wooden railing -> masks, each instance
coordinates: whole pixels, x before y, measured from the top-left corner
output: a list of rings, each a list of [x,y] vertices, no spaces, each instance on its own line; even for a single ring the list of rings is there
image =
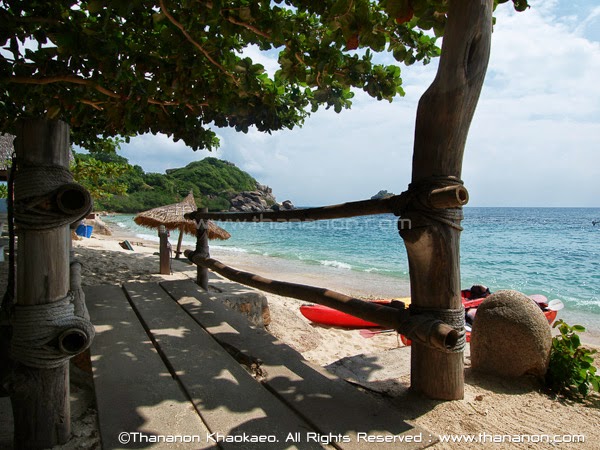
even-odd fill
[[[185,214],[185,218],[198,221],[205,220],[247,222],[288,222],[324,220],[390,213],[397,215],[405,208],[411,196],[404,193],[382,199],[373,199],[312,208],[300,208],[291,210],[254,212],[208,212],[200,210]],[[430,207],[440,209],[461,207],[468,202],[468,192],[463,185],[453,185],[436,189],[425,193],[422,200]]]
[[[322,207],[278,211],[250,212],[216,212],[210,213],[204,208],[184,215],[188,219],[194,219],[198,224],[196,251],[186,250],[185,254],[188,259],[198,266],[198,284],[206,290],[208,286],[207,269],[209,269],[233,281],[278,295],[294,298],[327,306],[388,328],[392,328],[416,341],[432,347],[448,350],[455,347],[460,337],[460,332],[439,320],[424,314],[413,314],[398,302],[386,306],[354,298],[328,289],[268,279],[252,273],[240,271],[211,258],[206,237],[206,220],[237,222],[293,222],[323,220],[390,213],[398,216],[411,199],[412,194],[406,193],[383,199],[366,200]],[[468,191],[461,185],[453,185],[420,193],[419,201],[431,208],[443,209],[461,207],[468,202]]]

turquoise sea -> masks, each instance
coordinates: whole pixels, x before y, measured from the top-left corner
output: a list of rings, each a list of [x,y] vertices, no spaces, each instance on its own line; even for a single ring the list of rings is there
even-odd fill
[[[600,208],[487,208],[467,207],[464,211],[463,232],[461,236],[461,279],[463,289],[475,284],[485,284],[493,291],[503,289],[515,289],[527,294],[540,293],[551,299],[561,299],[566,307],[560,316],[568,321],[583,324],[596,335],[600,335],[600,223],[594,226],[592,221],[600,221]],[[307,223],[218,223],[233,235],[228,241],[212,241],[210,246],[232,251],[281,258],[287,262],[316,267],[323,266],[338,270],[341,276],[361,277],[371,273],[408,282],[408,264],[404,246],[397,230],[397,218],[390,214],[348,219],[340,219]],[[156,233],[133,224],[133,216],[119,215],[105,219],[141,237],[157,240]],[[188,235],[183,242],[193,246],[195,240]]]

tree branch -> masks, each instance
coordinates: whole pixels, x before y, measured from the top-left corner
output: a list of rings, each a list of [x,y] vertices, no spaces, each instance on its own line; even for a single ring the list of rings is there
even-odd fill
[[[239,81],[220,64],[210,56],[210,54],[197,42],[193,38],[185,29],[183,25],[178,22],[170,13],[167,9],[164,3],[164,0],[160,0],[160,4],[161,10],[173,25],[179,29],[189,42],[193,45],[215,66],[232,79],[236,86],[239,85]]]
[[[10,77],[3,80],[10,83],[43,85],[64,82],[82,85],[90,87],[107,96],[120,99],[120,95],[107,89],[102,86],[95,83],[91,80],[87,80],[78,76],[70,75],[62,75],[58,76],[55,76],[39,78],[33,77]]]
[[[236,25],[241,26],[253,32],[258,35],[270,40],[272,39],[270,35],[266,33],[247,23],[239,21],[233,17],[229,16],[225,17],[221,14],[221,16],[231,23],[235,24]]]
[[[103,111],[103,107],[99,106],[101,102],[95,102],[85,99],[81,99],[80,102],[84,104],[86,104],[93,107],[95,109],[101,111]]]
[[[28,77],[10,77],[1,80],[5,82],[20,84],[27,84],[42,85],[65,82],[91,87],[101,93],[113,98],[121,100],[129,100],[128,96],[125,98],[120,95],[105,88],[95,83],[91,80],[87,80],[77,76],[66,75],[62,76],[56,76],[40,78]],[[181,105],[181,102],[175,101],[163,101],[150,98],[146,100],[150,104],[165,106],[177,106]],[[104,109],[99,105],[104,102],[95,102],[90,100],[82,99],[80,102],[91,106],[98,110]],[[194,106],[189,104],[184,105],[193,111]],[[195,106],[209,106],[208,103],[202,103]]]
[[[39,23],[55,25],[61,25],[64,23],[59,20],[45,17],[17,17],[19,18],[15,18],[11,19],[13,20],[17,23]]]

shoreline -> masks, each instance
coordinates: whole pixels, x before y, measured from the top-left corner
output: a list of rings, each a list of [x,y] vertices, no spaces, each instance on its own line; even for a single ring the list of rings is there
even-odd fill
[[[219,246],[218,241],[209,241],[210,253],[211,257],[236,269],[251,272],[272,280],[285,281],[301,284],[306,284],[335,291],[350,296],[369,299],[388,298],[410,297],[410,285],[408,281],[376,273],[360,272],[333,266],[307,264],[301,260],[292,260],[276,256],[271,256]],[[557,319],[562,319],[570,325],[582,325],[587,329],[580,336],[585,344],[600,347],[600,324],[589,314],[565,308],[559,312]],[[141,236],[129,230],[119,227],[112,221],[109,226],[113,232],[112,238],[123,240],[127,239],[133,242],[143,242],[145,247],[151,247],[158,251],[158,239],[149,239],[153,230],[147,229],[148,236]],[[194,250],[194,245],[186,245],[185,240],[189,240],[192,236],[186,235],[182,247],[182,251],[186,249]],[[170,238],[171,243],[175,249],[178,233]],[[553,328],[553,334],[558,334],[557,330]],[[186,260],[182,255],[182,260]]]
[[[303,284],[314,284],[319,287],[335,290],[346,295],[368,298],[397,298],[409,296],[410,288],[408,281],[387,276],[378,273],[360,272],[338,267],[305,263],[301,260],[292,260],[276,256],[259,254],[219,245],[218,241],[209,241],[210,255],[225,264],[241,270],[249,271],[274,280],[286,281]],[[152,230],[148,230],[148,237],[139,235],[123,228],[117,228],[111,221],[110,225],[114,238],[140,242],[158,249],[158,239],[149,239]],[[186,249],[194,250],[194,245],[186,244],[185,240],[191,237],[186,234],[182,247],[182,251]],[[178,233],[174,233],[170,238],[171,244],[175,250]]]

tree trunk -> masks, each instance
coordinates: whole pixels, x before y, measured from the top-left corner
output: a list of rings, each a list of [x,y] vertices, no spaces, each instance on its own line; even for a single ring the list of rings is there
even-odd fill
[[[204,259],[208,258],[210,257],[208,237],[208,227],[207,220],[201,219],[197,224],[196,238],[197,237],[195,252]],[[205,267],[197,266],[197,284],[206,291],[208,291],[208,282],[209,278],[208,269]],[[198,211],[202,213],[208,212],[208,208],[199,208]]]
[[[464,147],[485,76],[489,57],[492,26],[492,0],[451,0],[438,72],[433,83],[423,95],[419,103],[416,122],[412,180],[412,184],[425,183],[434,187],[439,177],[454,177],[460,180]],[[460,230],[441,221],[432,219],[430,214],[425,214],[413,204],[401,217],[411,221],[411,228],[400,231],[406,245],[409,263],[412,304],[419,308],[456,309],[462,308],[459,264],[460,256]],[[446,400],[460,399],[464,398],[464,375],[463,352],[448,353],[415,343],[412,348],[411,365],[411,387],[431,398]],[[457,225],[461,220],[451,219]]]
[[[69,379],[68,362],[61,367],[54,369],[38,369],[16,364],[11,395],[15,425],[15,449],[38,449],[66,443],[70,436]],[[69,225],[42,231],[21,229],[18,233],[16,304],[24,305],[35,305],[57,301],[65,297],[69,289],[69,260],[70,234]],[[21,162],[40,165],[59,165],[65,167],[69,167],[69,127],[64,122],[40,120],[22,121],[15,143],[16,153]]]

